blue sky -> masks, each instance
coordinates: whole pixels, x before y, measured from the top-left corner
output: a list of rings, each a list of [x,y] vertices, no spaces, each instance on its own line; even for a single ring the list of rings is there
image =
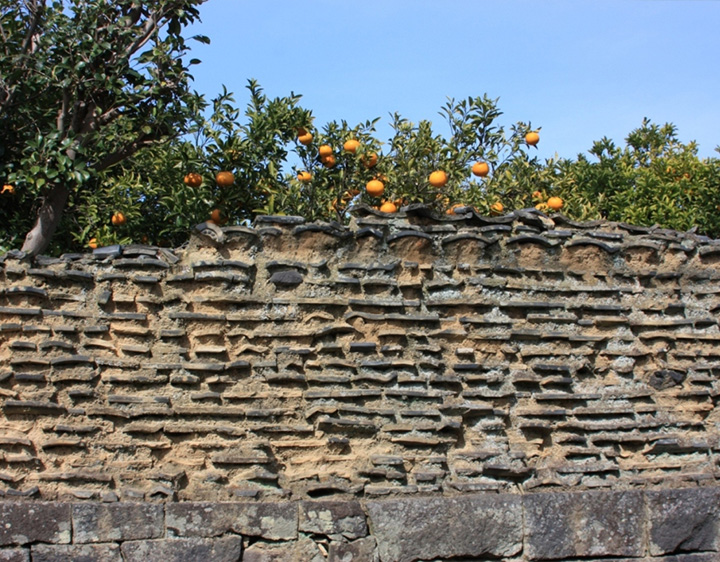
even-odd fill
[[[248,78],[256,78],[270,98],[294,92],[303,96],[301,105],[313,111],[316,126],[343,118],[352,125],[380,116],[377,137],[384,141],[390,137],[389,114],[396,111],[413,122],[429,118],[438,132],[444,132],[438,111],[448,98],[488,95],[499,99],[500,125],[523,120],[541,128],[540,157],[573,157],[591,148],[592,142],[606,136],[619,143],[647,117],[659,124],[673,122],[683,142],[698,141],[700,156],[717,156],[720,132],[720,0],[367,0],[356,2],[337,0],[275,0],[268,2],[237,0],[209,0],[200,7],[202,20],[189,31],[210,36],[212,44],[194,46],[192,54],[203,61],[193,69],[195,89],[211,98],[225,85],[242,108],[249,101],[245,88]]]

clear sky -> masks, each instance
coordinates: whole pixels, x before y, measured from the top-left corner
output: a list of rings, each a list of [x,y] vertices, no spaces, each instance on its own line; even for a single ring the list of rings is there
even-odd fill
[[[193,68],[196,89],[211,98],[225,85],[243,109],[248,100],[245,87],[249,78],[256,78],[269,97],[302,94],[301,106],[313,111],[316,126],[344,118],[351,126],[380,116],[377,137],[384,142],[390,137],[389,114],[396,112],[413,121],[431,119],[437,132],[445,133],[438,111],[449,97],[461,98],[484,95],[497,98],[503,126],[522,120],[542,129],[538,155],[544,158],[557,154],[573,158],[591,148],[592,142],[606,136],[619,143],[647,117],[658,124],[675,123],[682,142],[698,141],[700,156],[719,156],[715,149],[720,143],[720,0],[393,0],[273,0],[266,2],[239,0],[209,0],[200,7],[202,22],[189,31],[210,36],[212,44],[194,46],[192,54],[203,61]]]

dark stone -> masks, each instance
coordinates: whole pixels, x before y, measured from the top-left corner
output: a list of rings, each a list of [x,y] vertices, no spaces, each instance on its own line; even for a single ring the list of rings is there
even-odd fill
[[[532,494],[524,496],[526,535],[526,553],[530,560],[547,560],[579,557],[632,556],[640,557],[644,554],[643,533],[644,499],[640,491],[621,492],[591,492]]]
[[[94,503],[73,504],[72,512],[74,535],[74,543],[89,543],[156,538],[163,536],[164,532],[164,515],[162,506],[157,504],[118,503],[114,504]]]
[[[241,559],[242,549],[242,538],[238,536],[230,536],[221,538],[207,539],[193,538],[134,541],[124,542],[121,547],[124,562],[146,562],[150,561],[177,562],[199,561],[226,562],[236,562]]]
[[[450,498],[428,498],[403,500],[370,501],[366,504],[371,528],[378,542],[381,560],[400,562],[440,558],[492,556],[497,557],[508,557],[516,555],[523,549],[523,528],[521,496],[508,495],[478,495]]]
[[[11,545],[22,545],[34,542],[41,542],[59,544],[65,544],[70,543],[72,530],[70,506],[66,504],[39,502],[0,502],[0,546]]]
[[[650,516],[650,554],[656,555],[703,551],[720,551],[720,525],[718,519],[720,512],[720,489],[714,487],[651,491],[645,492]]]
[[[666,389],[678,385],[682,384],[686,377],[686,373],[681,372],[669,369],[664,369],[656,372],[651,375],[648,381],[649,385],[658,390]]]
[[[231,531],[244,535],[258,537],[269,540],[296,540],[298,530],[298,514],[296,505],[288,502],[276,503],[187,503],[167,504],[166,523],[169,532],[182,537],[209,537],[218,536]]]
[[[303,277],[298,271],[292,270],[276,271],[270,278],[270,282],[274,283],[277,286],[295,286],[301,284],[303,281]]]
[[[29,549],[15,548],[10,549],[0,548],[0,562],[30,562],[30,553]]]
[[[376,550],[376,539],[372,536],[353,541],[348,543],[331,542],[329,546],[328,557],[328,562],[375,562],[379,559]]]
[[[354,539],[367,536],[368,532],[365,515],[359,503],[348,501],[334,502],[326,501],[308,502],[300,502],[299,529],[302,532],[323,535],[329,535],[340,534],[349,539]]]
[[[63,560],[78,562],[122,562],[122,558],[119,545],[115,544],[89,545],[47,545],[40,544],[32,546],[32,562],[56,562]]]

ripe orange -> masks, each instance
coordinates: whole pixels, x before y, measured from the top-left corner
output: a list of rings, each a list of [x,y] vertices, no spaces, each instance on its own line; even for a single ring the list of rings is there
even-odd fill
[[[366,155],[362,157],[363,164],[364,164],[366,168],[371,168],[375,166],[377,164],[378,160],[378,156],[377,154],[373,152]]]
[[[303,183],[307,183],[311,181],[312,177],[312,174],[308,171],[302,171],[298,173],[297,177],[299,181]]]
[[[203,180],[200,174],[193,172],[189,172],[191,173],[186,174],[184,178],[184,182],[187,186],[195,188],[200,186]]]
[[[502,213],[504,209],[504,207],[502,203],[498,201],[491,205],[490,209],[492,214],[494,215],[498,215]]]
[[[297,138],[298,142],[306,146],[310,144],[312,144],[311,143],[313,139],[313,135],[308,132],[304,132],[306,133],[300,134]]]
[[[538,144],[539,140],[539,134],[536,132],[530,132],[525,135],[525,140],[528,145],[535,146]]]
[[[330,168],[334,167],[336,163],[336,161],[335,157],[331,154],[330,155],[324,156],[321,158],[321,162],[325,167]]]
[[[561,209],[563,207],[564,203],[561,197],[554,196],[552,197],[551,197],[547,200],[547,204],[548,208],[549,208],[556,211]]]
[[[0,193],[5,194],[5,193],[9,193],[10,195],[14,194],[15,190],[14,186],[10,184],[4,184]]]
[[[211,211],[210,216],[210,221],[218,225],[219,225],[224,222],[224,220],[222,214],[220,210],[216,208]]]
[[[388,213],[395,213],[397,210],[397,206],[391,201],[386,201],[381,204],[379,211],[383,212]]]
[[[234,182],[234,176],[231,172],[227,171],[221,171],[216,174],[216,182],[218,186],[223,187],[227,187],[231,186]]]
[[[344,150],[348,152],[355,153],[357,149],[360,145],[360,142],[355,139],[349,139],[349,140],[345,142],[343,146]]]
[[[532,197],[533,199],[542,200],[543,196],[541,192],[542,191],[537,190],[532,193]]]
[[[332,146],[328,145],[321,145],[318,149],[318,153],[321,158],[331,156],[333,152]]]
[[[98,242],[96,238],[94,237],[89,240],[87,245],[92,249],[96,249],[98,246]]]
[[[548,210],[548,206],[547,203],[543,202],[536,204],[535,207],[536,209],[540,211],[544,212]]]
[[[447,184],[448,178],[447,173],[441,170],[437,170],[432,172],[429,176],[429,183],[434,187],[438,188],[442,187]]]
[[[115,212],[112,216],[111,221],[112,225],[117,226],[121,226],[125,224],[126,223],[126,219],[125,215],[121,212]]]
[[[473,174],[480,177],[484,177],[488,175],[489,171],[489,165],[485,162],[476,162],[471,169]]]
[[[461,203],[459,204],[455,204],[451,206],[451,207],[447,209],[446,214],[450,215],[457,214],[457,209],[463,208],[467,206],[466,205]]]
[[[366,191],[370,196],[377,197],[381,197],[384,192],[384,184],[379,180],[375,179],[369,181],[366,185]]]

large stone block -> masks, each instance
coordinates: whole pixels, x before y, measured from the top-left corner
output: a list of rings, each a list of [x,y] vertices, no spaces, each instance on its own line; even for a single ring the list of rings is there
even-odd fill
[[[643,536],[644,516],[644,500],[642,492],[636,491],[615,492],[538,493],[524,496],[526,547],[526,554],[530,560],[556,560],[583,557],[625,556],[638,557],[644,554]]]
[[[68,504],[49,502],[10,502],[2,501],[0,505],[0,546],[9,545],[22,545],[34,542],[40,542],[61,544],[70,542],[72,529],[70,508]]]
[[[246,536],[259,537],[270,540],[293,540],[297,538],[298,526],[298,509],[296,504],[288,502],[270,503],[194,503],[167,504],[166,524],[169,531],[179,537],[207,537],[218,536],[228,532],[234,532]]]
[[[522,506],[520,497],[507,494],[499,495],[476,495],[468,497],[444,498],[432,498],[374,501],[366,503],[371,530],[378,542],[378,549],[382,562],[399,562],[440,558],[483,556],[508,557],[519,553],[522,548]]]
[[[650,523],[650,554],[655,555],[689,552],[718,551],[720,546],[720,525],[718,518],[720,511],[720,488],[689,488],[684,489],[649,491],[646,494]]]
[[[300,503],[299,524],[299,531],[308,533],[324,535],[342,535],[349,539],[354,539],[367,536],[368,532],[365,514],[359,502],[345,501],[308,501]]]
[[[0,562],[30,562],[30,553],[29,549],[17,548],[0,548]]]
[[[81,503],[72,505],[72,514],[74,534],[73,543],[89,543],[157,538],[163,536],[165,532],[164,519],[164,506],[159,504],[147,504],[130,502],[106,504],[102,503]]]
[[[122,558],[119,545],[115,544],[94,544],[72,545],[43,545],[41,544],[32,546],[32,562],[56,562],[61,561],[84,562],[122,562]]]
[[[241,537],[230,536],[226,537],[209,539],[195,538],[131,541],[123,543],[121,547],[124,562],[148,562],[152,561],[173,562],[187,562],[191,561],[206,562],[236,562],[241,559],[242,551],[242,541]]]

